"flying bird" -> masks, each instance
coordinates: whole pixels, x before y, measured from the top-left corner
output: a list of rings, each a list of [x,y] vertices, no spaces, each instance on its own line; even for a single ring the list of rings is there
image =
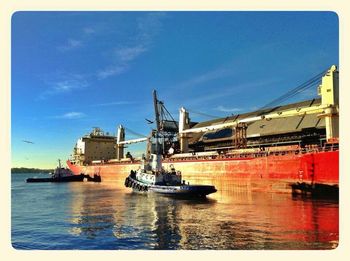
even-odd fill
[[[23,142],[31,144],[34,144],[34,142],[27,140],[22,140]]]

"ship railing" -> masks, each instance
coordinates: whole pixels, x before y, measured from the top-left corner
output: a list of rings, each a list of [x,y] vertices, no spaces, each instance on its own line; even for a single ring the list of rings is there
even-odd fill
[[[299,154],[314,153],[331,151],[335,151],[339,150],[339,145],[335,144],[329,145],[325,146],[315,146],[315,145],[307,147],[300,148],[295,148],[284,150],[269,151],[268,149],[262,151],[250,152],[240,152],[234,153],[232,152],[228,154],[223,154],[207,156],[187,155],[183,157],[169,158],[166,160],[169,162],[185,161],[202,160],[213,160],[228,159],[251,158],[256,158],[268,156],[298,155]]]
[[[307,153],[314,153],[323,152],[338,151],[339,149],[339,144],[327,144],[327,145],[320,147],[322,146],[317,146],[305,147],[300,149],[300,153],[304,154]]]
[[[339,143],[329,143],[331,144],[327,144],[323,147],[324,151],[338,151],[339,149]]]

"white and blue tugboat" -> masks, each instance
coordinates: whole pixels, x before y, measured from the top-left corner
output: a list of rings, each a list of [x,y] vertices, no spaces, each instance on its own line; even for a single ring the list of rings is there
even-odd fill
[[[152,133],[152,137],[155,143],[150,142],[153,149],[153,154],[148,153],[147,158],[143,158],[141,166],[138,170],[132,170],[129,175],[125,180],[125,186],[131,188],[135,191],[146,192],[153,192],[171,196],[188,197],[203,197],[217,191],[214,185],[191,185],[182,180],[182,176],[180,171],[176,171],[172,164],[167,170],[162,167],[162,144],[164,144],[164,137],[166,137],[166,132],[163,125],[163,121],[159,119],[159,115],[164,115],[163,107],[163,103],[157,100],[155,90],[154,92],[154,100],[157,128]],[[160,143],[159,140],[163,140]]]
[[[125,186],[131,188],[135,191],[146,192],[153,192],[171,196],[186,197],[205,197],[205,196],[216,192],[215,186],[209,185],[191,185],[182,180],[182,176],[180,171],[176,171],[172,166],[170,170],[162,169],[161,160],[161,155],[151,154],[151,164],[147,164],[144,160],[141,168],[136,171],[131,171],[129,176],[125,179]]]

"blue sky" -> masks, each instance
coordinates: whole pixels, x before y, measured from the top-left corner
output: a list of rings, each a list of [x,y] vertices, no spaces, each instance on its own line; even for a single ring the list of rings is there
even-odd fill
[[[335,13],[327,12],[16,12],[12,18],[12,113],[11,118],[12,130],[12,167],[55,167],[58,158],[67,159],[71,153],[76,140],[96,126],[114,134],[118,125],[122,124],[133,131],[147,135],[151,128],[144,119],[153,119],[152,90],[156,89],[174,118],[178,119],[178,109],[182,106],[194,112],[200,112],[220,117],[249,111],[259,108],[322,71],[333,64],[338,65],[338,18]],[[316,89],[301,94],[296,100],[308,99],[316,96]],[[137,154],[142,153],[145,145],[139,144],[127,148]],[[204,116],[192,113],[190,117],[195,121],[210,120]],[[34,144],[22,142],[30,139]],[[135,138],[127,133],[127,138]]]

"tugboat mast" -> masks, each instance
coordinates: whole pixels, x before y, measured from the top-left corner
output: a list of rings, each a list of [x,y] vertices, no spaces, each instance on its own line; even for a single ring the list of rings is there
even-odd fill
[[[58,159],[59,165],[58,173],[58,177],[62,176],[61,175],[61,161],[62,160]]]

